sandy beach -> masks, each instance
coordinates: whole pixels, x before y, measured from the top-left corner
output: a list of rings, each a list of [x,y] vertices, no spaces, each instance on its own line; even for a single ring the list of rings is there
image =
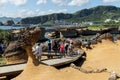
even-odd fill
[[[89,50],[84,49],[86,50],[85,51],[87,55],[86,60],[81,67],[87,70],[92,69],[96,69],[107,68],[107,72],[97,73],[89,73],[87,74],[80,71],[71,67],[67,67],[60,69],[59,70],[53,67],[40,64],[41,65],[36,66],[33,64],[31,58],[28,59],[28,61],[27,65],[22,73],[17,77],[12,80],[108,80],[108,79],[110,75],[110,73],[108,72],[114,71],[118,73],[120,73],[120,65],[119,63],[120,59],[119,55],[120,57],[120,42],[119,40],[117,44],[116,44],[109,40],[102,40],[102,43],[97,43],[99,44],[95,45],[93,49]],[[120,80],[120,79],[116,79],[119,80]]]

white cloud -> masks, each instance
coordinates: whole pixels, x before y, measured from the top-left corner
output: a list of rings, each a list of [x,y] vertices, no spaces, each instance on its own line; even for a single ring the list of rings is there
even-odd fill
[[[48,10],[49,15],[50,14],[55,13],[67,13],[68,12],[67,9],[57,10],[50,10],[52,9]]]
[[[14,12],[10,13],[12,12],[6,11],[6,7],[5,9],[4,7],[0,9],[1,10],[0,13],[0,17],[6,16],[7,17],[15,17],[13,18],[18,17],[22,17],[23,18],[28,17],[32,17],[37,16],[50,14],[55,13],[66,13],[69,11],[66,9],[61,9],[57,10],[56,8],[56,10],[52,10],[52,9],[44,11],[39,9],[34,10],[28,9],[19,9]]]
[[[0,13],[0,17],[14,17],[14,13],[10,13],[6,11],[1,11]]]
[[[0,0],[0,5],[10,4],[8,3],[13,4],[17,6],[20,6],[26,4],[27,0]]]
[[[67,4],[67,0],[52,0],[52,2],[61,6],[66,5]]]
[[[0,17],[3,17],[4,16],[3,13],[0,12]]]
[[[70,6],[82,6],[90,2],[88,1],[90,0],[73,0],[69,3],[67,4]]]
[[[14,15],[17,15],[13,17],[24,17],[22,18],[26,17],[30,17],[37,16],[50,14],[55,13],[67,13],[67,9],[58,10],[54,10],[42,11],[38,9],[34,11],[23,9],[24,10],[20,10]]]
[[[38,0],[37,3],[37,5],[42,4],[46,4],[48,2],[45,0]]]
[[[10,2],[11,3],[17,6],[20,6],[26,4],[27,0],[9,0]]]
[[[22,18],[27,17],[31,17],[36,15],[37,13],[35,11],[23,9],[24,10],[20,10],[16,13],[17,17],[24,17]]]
[[[47,12],[43,11],[40,11],[39,9],[32,11],[34,10],[22,9],[17,11],[15,12],[17,13],[10,13],[7,11],[1,11],[0,13],[0,17],[6,16],[7,17],[15,17],[13,18],[17,17],[21,17],[23,18],[27,17],[31,17],[36,16],[43,15]]]
[[[103,0],[104,3],[113,2],[119,2],[120,0]]]
[[[0,0],[0,6],[4,5],[4,4],[8,3],[8,0]]]

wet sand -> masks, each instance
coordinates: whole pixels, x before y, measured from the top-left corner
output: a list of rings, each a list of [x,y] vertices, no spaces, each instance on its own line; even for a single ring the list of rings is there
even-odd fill
[[[14,80],[108,80],[110,73],[106,72],[98,73],[89,73],[87,74],[79,71],[70,67],[66,67],[62,69],[59,70],[53,67],[40,64],[41,65],[36,66],[33,64],[31,58],[29,58],[28,61],[27,65],[24,70],[20,75],[13,79]],[[120,61],[119,63],[120,59],[120,42],[119,40],[117,44],[115,44],[111,41],[107,40],[103,40],[102,43],[98,43],[92,50],[85,50],[85,51],[87,54],[86,60],[81,67],[87,70],[88,69],[94,69],[98,68],[96,69],[107,68],[108,70],[109,71],[114,71],[120,73]],[[119,78],[118,80],[120,80]]]

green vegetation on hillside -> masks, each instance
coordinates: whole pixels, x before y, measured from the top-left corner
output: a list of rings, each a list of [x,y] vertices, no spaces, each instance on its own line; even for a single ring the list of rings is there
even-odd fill
[[[23,24],[52,24],[51,20],[52,21],[59,20],[63,20],[71,22],[76,22],[91,21],[100,21],[100,22],[105,20],[108,19],[120,19],[120,9],[119,7],[111,6],[96,6],[98,7],[94,7],[89,9],[84,9],[76,12],[72,14],[56,13],[48,15],[41,16],[31,17],[26,18],[22,19],[20,23]]]
[[[5,57],[0,57],[0,65],[2,65],[6,64],[7,61]]]
[[[89,25],[88,28],[90,30],[100,30],[106,27],[102,25]]]
[[[54,25],[55,24],[53,20],[49,20],[51,21],[47,21],[41,25]]]
[[[0,29],[0,41],[3,41],[4,43],[8,42],[7,43],[11,40],[11,35],[9,31],[8,30],[4,30]]]

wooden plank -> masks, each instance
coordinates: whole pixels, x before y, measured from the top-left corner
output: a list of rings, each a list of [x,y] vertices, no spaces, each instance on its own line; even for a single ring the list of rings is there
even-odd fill
[[[82,51],[81,50],[80,54],[76,55],[71,56],[73,57],[68,57],[56,59],[42,60],[41,63],[51,66],[56,66],[54,67],[66,64],[73,62],[77,60],[81,57],[83,57],[81,56],[85,53]],[[16,64],[8,65],[0,66],[0,78],[2,76],[6,76],[10,74],[12,74],[16,72],[21,72],[24,68],[26,65],[26,63],[21,63],[23,64]]]
[[[49,53],[45,52],[41,54],[43,55],[41,56],[61,56],[61,55],[57,53],[58,54],[53,53]]]
[[[82,50],[81,53],[77,55],[73,55],[72,57],[68,57],[57,59],[52,59],[41,61],[41,63],[51,66],[56,66],[54,67],[66,64],[73,62],[77,60],[81,57],[82,57],[82,56],[84,53]]]
[[[10,73],[13,72],[15,72],[22,71],[26,65],[26,63],[22,64],[12,65],[1,66],[0,69],[0,76],[5,76]]]

